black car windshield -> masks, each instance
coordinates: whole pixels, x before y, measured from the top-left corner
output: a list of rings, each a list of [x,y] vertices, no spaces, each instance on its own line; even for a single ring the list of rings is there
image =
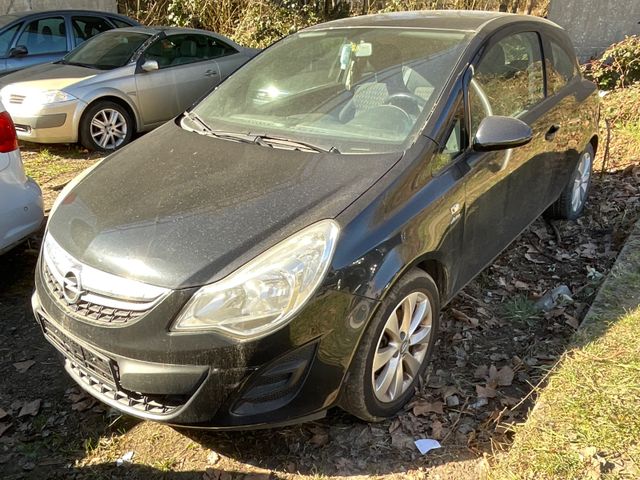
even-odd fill
[[[470,37],[468,32],[444,30],[388,28],[345,28],[302,32],[287,38],[266,50],[239,70],[195,107],[194,112],[209,128],[212,135],[217,131],[259,136],[269,136],[316,145],[319,151],[338,151],[342,153],[379,153],[403,150],[412,144],[423,126]]]
[[[76,65],[105,70],[121,67],[127,64],[133,55],[150,36],[149,34],[136,32],[112,30],[98,35],[84,42],[78,47],[65,56],[61,62],[65,64]]]

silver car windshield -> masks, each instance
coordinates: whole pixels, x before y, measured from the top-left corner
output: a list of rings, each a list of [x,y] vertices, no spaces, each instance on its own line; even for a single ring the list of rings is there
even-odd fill
[[[151,35],[143,33],[112,30],[98,35],[88,40],[65,56],[61,63],[105,70],[122,67],[128,63],[134,54]]]
[[[342,153],[378,153],[402,150],[411,145],[423,127],[435,103],[470,37],[468,32],[425,29],[381,28],[346,28],[304,32],[289,37],[266,50],[234,74],[194,108],[193,112],[208,126],[210,133],[221,132],[260,137],[267,136],[307,143],[318,147],[318,151],[334,151]]]

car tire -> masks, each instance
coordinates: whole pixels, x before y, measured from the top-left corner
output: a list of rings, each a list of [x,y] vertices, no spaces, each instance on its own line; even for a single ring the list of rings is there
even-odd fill
[[[83,146],[92,151],[111,152],[116,150],[122,147],[131,141],[134,131],[134,126],[132,118],[128,111],[120,104],[110,101],[100,101],[88,107],[81,119],[79,135],[80,142]]]
[[[558,199],[549,207],[545,213],[545,217],[551,219],[574,220],[580,217],[584,209],[588,197],[591,180],[593,163],[595,155],[593,146],[589,144],[580,156],[580,159],[569,180]]]
[[[395,284],[386,296],[364,333],[350,368],[340,399],[340,408],[365,421],[379,421],[394,415],[413,397],[415,388],[429,363],[439,328],[440,301],[437,287],[433,279],[422,270],[412,269]],[[393,314],[398,318],[404,315],[404,306],[409,298],[416,300],[411,319],[418,318],[418,309],[426,305],[424,315],[411,334],[398,335],[389,328]],[[393,361],[402,366],[403,376],[402,387],[393,389],[398,384],[393,382],[387,391],[385,387],[386,374],[393,373]],[[431,325],[427,336],[424,341],[412,346],[406,344],[412,339],[416,340],[423,334],[427,324]],[[383,359],[389,356],[390,350],[396,350],[385,365]],[[398,321],[399,331],[403,330],[402,322]],[[374,372],[374,358],[378,358],[377,363]],[[397,373],[392,378],[398,379]],[[414,359],[409,361],[407,355]]]

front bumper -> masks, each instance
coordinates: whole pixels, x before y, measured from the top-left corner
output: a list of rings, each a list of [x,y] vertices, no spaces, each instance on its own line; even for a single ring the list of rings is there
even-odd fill
[[[194,289],[174,292],[142,318],[125,326],[99,326],[77,319],[54,299],[44,283],[38,266],[36,277],[36,292],[33,297],[33,309],[47,339],[65,356],[65,369],[82,388],[106,404],[133,416],[179,425],[204,428],[235,429],[255,428],[294,423],[324,416],[327,409],[336,403],[343,379],[367,319],[375,305],[374,301],[329,290],[316,300],[286,327],[268,337],[253,342],[239,343],[212,333],[180,334],[169,331],[169,326]]]
[[[7,103],[6,107],[14,122],[18,138],[25,141],[40,143],[74,143],[78,141],[79,121],[86,104],[78,99],[45,105],[36,105]]]

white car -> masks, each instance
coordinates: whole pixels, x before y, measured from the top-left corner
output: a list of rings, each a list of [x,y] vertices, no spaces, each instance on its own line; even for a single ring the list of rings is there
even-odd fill
[[[43,222],[44,214],[43,200],[41,190],[34,180],[25,175],[15,129],[11,117],[0,102],[0,255],[17,245],[34,233],[40,228]]]

